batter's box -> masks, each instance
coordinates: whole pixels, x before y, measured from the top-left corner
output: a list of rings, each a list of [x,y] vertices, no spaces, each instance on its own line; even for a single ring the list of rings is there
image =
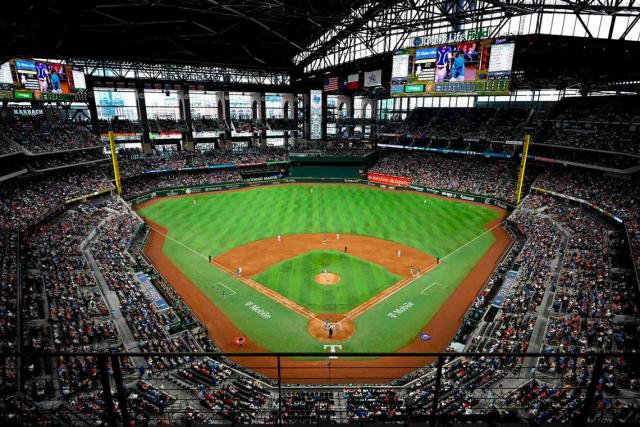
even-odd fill
[[[217,294],[215,295],[223,297],[225,298],[230,297],[238,293],[223,283],[221,282],[215,282],[215,283],[207,285],[205,285],[205,289],[209,290],[213,290]]]
[[[424,295],[428,295],[425,292],[427,291],[434,286],[439,285],[441,284],[438,282],[432,282],[432,283],[426,286],[420,293]]]

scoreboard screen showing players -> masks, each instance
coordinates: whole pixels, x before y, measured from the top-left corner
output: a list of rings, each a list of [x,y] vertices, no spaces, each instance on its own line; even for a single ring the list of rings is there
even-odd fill
[[[84,73],[81,68],[65,64],[27,59],[14,59],[2,65],[2,83],[10,77],[15,88],[14,97],[20,99],[65,100],[73,100],[83,96],[86,92],[86,83]]]
[[[445,96],[468,95],[508,95],[515,47],[513,38],[505,38],[486,39],[446,43],[438,45],[402,49],[394,53],[391,77],[391,96]]]

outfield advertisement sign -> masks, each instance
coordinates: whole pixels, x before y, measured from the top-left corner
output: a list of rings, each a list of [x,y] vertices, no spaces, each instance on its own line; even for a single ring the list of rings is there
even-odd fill
[[[375,183],[396,186],[402,187],[406,187],[410,185],[413,179],[409,178],[396,176],[369,172],[367,176],[367,180]]]

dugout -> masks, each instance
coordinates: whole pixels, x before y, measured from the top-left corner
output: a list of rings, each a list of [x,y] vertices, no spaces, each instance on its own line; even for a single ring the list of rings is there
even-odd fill
[[[290,163],[289,176],[294,177],[329,178],[361,178],[368,168],[373,165],[378,158],[378,150],[361,155],[346,153],[337,155],[318,150],[317,152],[289,153],[289,159]]]

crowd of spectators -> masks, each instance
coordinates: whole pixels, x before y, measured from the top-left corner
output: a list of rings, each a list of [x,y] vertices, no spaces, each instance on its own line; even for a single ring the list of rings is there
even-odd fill
[[[393,389],[355,387],[353,388],[347,388],[343,390],[346,407],[347,418],[350,423],[355,423],[376,422],[380,423],[389,422],[397,422],[406,418],[406,406],[403,398],[399,397],[397,391]]]
[[[636,126],[640,123],[640,109],[637,104],[636,97],[628,96],[604,97],[566,98],[557,103],[546,115],[535,122],[535,128],[534,140],[550,144],[625,153],[640,154],[640,135]]]
[[[547,169],[534,182],[534,186],[546,189],[569,196],[578,198],[593,204],[618,217],[624,221],[629,234],[636,265],[640,265],[640,210],[639,206],[640,196],[640,184],[635,180],[628,181],[609,178],[599,174],[575,170]]]
[[[267,419],[266,414],[261,413],[269,398],[270,393],[260,382],[242,377],[236,377],[226,364],[207,358],[192,362],[189,366],[179,369],[169,377],[172,383],[179,388],[196,396],[201,406],[211,411],[216,415],[233,423],[255,423]]]
[[[81,167],[72,169],[28,178],[19,178],[4,182],[0,188],[0,229],[6,230],[20,228],[34,223],[51,213],[61,208],[64,202],[70,199],[102,190],[113,188],[111,182],[102,172],[95,168]]]
[[[333,391],[321,391],[299,390],[297,391],[286,391],[278,398],[273,401],[271,412],[271,417],[266,421],[269,423],[275,423],[278,419],[278,413],[282,413],[282,421],[285,423],[298,423],[302,424],[313,423],[333,423],[337,421],[336,410],[335,412],[336,398]]]
[[[441,148],[470,149],[469,142],[478,141],[522,141],[527,127],[532,129],[533,142],[557,146],[607,151],[640,155],[640,110],[634,96],[602,96],[598,97],[587,97],[565,98],[557,103],[548,111],[535,111],[525,108],[415,108],[408,113],[404,121],[398,117],[381,125],[378,129],[383,141],[389,140],[409,144],[417,144]],[[564,160],[598,164],[605,166],[616,166],[616,162],[634,162],[626,156],[602,156],[581,152],[576,153],[560,150],[551,151],[539,148],[540,155]],[[453,147],[454,142],[460,146]]]
[[[491,358],[472,359],[456,358],[443,366],[442,379],[438,409],[439,413],[450,416],[463,415],[469,415],[473,413],[473,408],[479,403],[478,392],[489,389],[504,378],[507,374],[509,367],[505,359]],[[436,385],[435,370],[431,372],[411,384],[407,392],[406,404],[412,418],[418,422],[433,413],[433,397]]]
[[[0,230],[0,346],[0,351],[9,354],[15,352],[17,345],[17,328],[18,314],[17,299],[18,291],[17,287],[18,249],[18,241],[17,234],[13,232]],[[11,357],[4,357],[0,363],[0,396],[3,396],[15,390],[17,378],[16,359]]]
[[[130,249],[142,230],[142,222],[120,198],[107,195],[85,203],[79,204],[31,228],[24,237],[25,275],[23,282],[23,304],[25,308],[23,342],[24,350],[34,352],[57,350],[74,351],[106,351],[119,352],[139,346],[141,351],[158,352],[183,352],[215,349],[208,338],[192,336],[190,331],[199,329],[199,324],[175,294],[168,294],[169,307],[160,309],[135,276],[136,271],[150,272],[154,269]],[[229,368],[218,362],[191,361],[188,357],[148,356],[136,367],[129,358],[120,358],[122,369],[150,379],[140,381],[128,394],[129,411],[139,420],[155,423],[175,420],[175,413],[170,417],[166,410],[176,399],[155,385],[154,381],[190,369],[202,376],[204,372],[217,373],[207,383],[207,390],[200,390],[204,408],[211,410],[216,416],[239,422],[255,419],[257,409],[266,403],[269,393],[259,384],[234,375]],[[88,356],[66,356],[53,359],[30,357],[23,358],[23,366],[27,367],[23,374],[24,390],[34,399],[40,401],[61,397],[74,412],[88,422],[101,424],[106,418],[105,405],[97,358]],[[15,334],[14,315],[16,295],[15,289],[15,251],[9,251],[12,234],[7,233],[0,264],[3,274],[1,307],[3,311],[2,350],[10,350],[16,346],[10,337]],[[1,390],[3,394],[15,389],[15,360],[5,358]],[[118,309],[106,301],[105,292],[113,293],[119,303]],[[160,282],[159,276],[150,274],[151,283]],[[53,371],[48,367],[52,361],[56,367]],[[122,332],[122,325],[126,325],[127,333]],[[165,290],[166,283],[158,288]]]
[[[41,153],[97,147],[104,145],[92,131],[86,123],[73,122],[59,117],[55,114],[48,114],[37,116],[16,116],[6,121],[0,121],[0,140],[5,139],[21,146],[32,153]]]
[[[401,122],[391,122],[381,126],[377,132],[381,134],[394,135],[415,140],[437,138],[451,139],[488,140],[508,141],[510,140],[521,141],[524,135],[524,128],[532,110],[528,109],[507,108],[509,109],[481,108],[415,108],[409,112],[405,120]]]
[[[194,168],[203,168],[207,166],[235,164],[258,163],[263,163],[275,161],[287,161],[289,152],[283,147],[256,147],[240,151],[232,151],[219,149],[204,151],[194,151],[156,150],[152,153],[146,155],[136,150],[130,150],[119,153],[119,160],[123,176],[132,176],[139,175],[147,171],[167,169]]]
[[[98,126],[101,133],[102,134],[108,133],[110,131],[117,134],[143,134],[143,127],[141,122],[137,121],[133,121],[126,119],[122,119],[116,116],[110,120],[99,119]]]
[[[599,166],[621,170],[636,167],[640,164],[640,157],[630,156],[625,154],[582,150],[576,150],[565,147],[535,144],[530,145],[529,156],[535,158],[539,159],[544,162],[549,162],[549,159],[555,159],[552,161],[560,163],[569,162]]]
[[[266,127],[263,122],[259,119],[254,119],[250,117],[244,117],[235,117],[231,119],[233,133],[234,132],[237,134],[252,134],[260,131],[266,129]]]
[[[196,119],[192,119],[193,132],[224,132],[229,129],[225,122],[223,119],[207,117],[201,117]]]
[[[423,155],[414,153],[392,152],[380,159],[370,170],[372,172],[412,178],[413,184],[425,187],[464,192],[497,197],[508,202],[515,202],[515,187],[517,180],[517,166],[512,162],[491,160],[478,157],[462,157],[431,155]]]
[[[149,118],[148,120],[149,132],[152,133],[175,132],[187,132],[188,130],[187,124],[185,120],[181,119],[163,118],[158,117],[156,118]]]
[[[6,136],[5,132],[2,131],[5,125],[0,120],[0,157],[11,154],[18,153],[22,152],[22,147],[18,144],[13,141]]]
[[[29,166],[35,170],[40,171],[55,168],[60,168],[82,164],[102,161],[104,162],[109,161],[109,157],[106,156],[102,148],[97,148],[99,149],[64,152],[45,156],[41,156],[30,159]]]

